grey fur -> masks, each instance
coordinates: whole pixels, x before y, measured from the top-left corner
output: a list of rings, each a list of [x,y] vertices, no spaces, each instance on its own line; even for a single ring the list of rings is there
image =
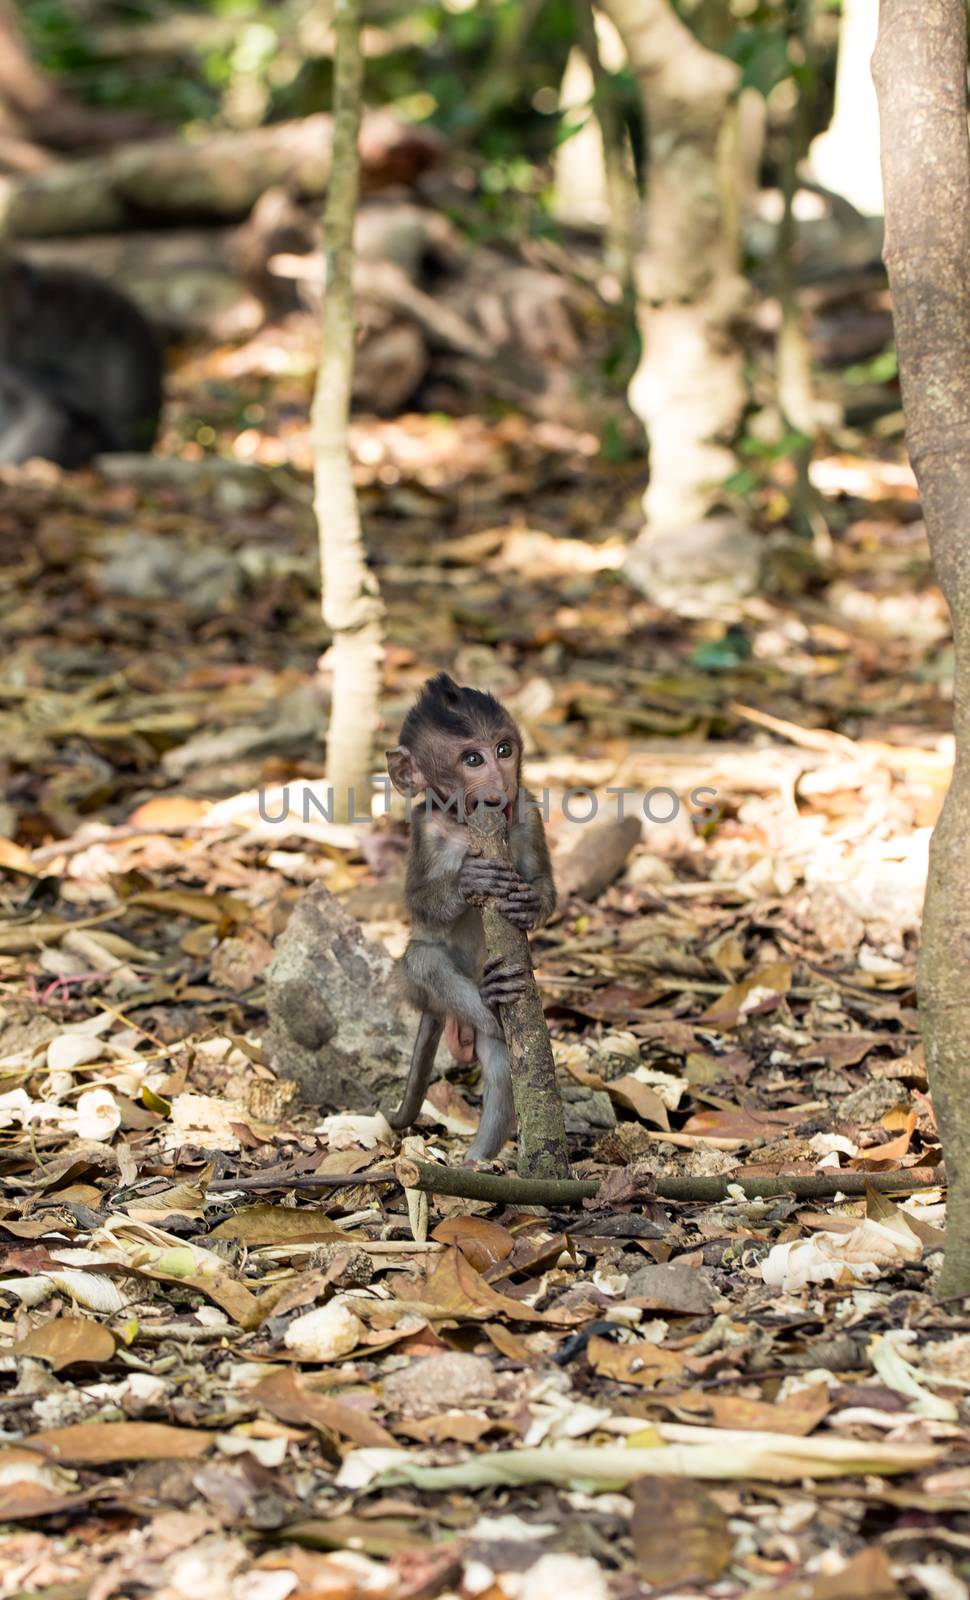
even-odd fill
[[[533,803],[510,826],[510,845],[516,874],[468,854],[468,831],[459,816],[426,815],[418,811],[413,820],[405,895],[412,919],[412,935],[401,964],[406,994],[422,1013],[404,1099],[392,1122],[398,1128],[413,1123],[431,1078],[440,1031],[429,1030],[424,1023],[428,1013],[443,1022],[451,1015],[475,1029],[475,1046],[484,1076],[483,1107],[479,1131],[468,1153],[470,1159],[491,1159],[515,1130],[508,1056],[498,1015],[482,997],[486,947],[479,903],[487,898],[536,927],[552,916],[556,899],[547,844],[540,813]],[[506,1000],[515,996],[515,975],[493,974],[492,990]]]

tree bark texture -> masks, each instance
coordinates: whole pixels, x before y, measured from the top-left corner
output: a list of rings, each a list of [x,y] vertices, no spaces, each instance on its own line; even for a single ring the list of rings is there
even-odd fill
[[[487,951],[525,969],[527,975],[526,990],[521,999],[501,1008],[502,1027],[509,1052],[518,1135],[518,1169],[521,1179],[567,1178],[569,1167],[563,1107],[556,1080],[552,1047],[532,969],[531,956],[527,934],[514,926],[496,910],[486,905],[482,911]],[[497,811],[480,808],[469,817],[469,830],[473,843],[484,858],[512,864],[504,815]]]
[[[342,821],[369,801],[372,748],[381,682],[383,611],[376,580],[368,568],[348,444],[348,426],[354,366],[353,239],[359,189],[358,139],[361,119],[362,64],[359,0],[335,0],[335,104],[331,171],[324,220],[326,264],[322,351],[315,392],[312,421],[315,473],[314,505],[320,541],[324,620],[331,632],[332,698],[327,740],[327,777],[334,794],[335,815]]]
[[[747,290],[738,272],[725,165],[730,141],[723,137],[740,80],[739,69],[725,57],[701,45],[666,0],[608,0],[605,7],[623,39],[641,97],[649,147],[643,229],[633,266],[643,355],[628,392],[632,409],[645,425],[650,451],[651,476],[644,500],[648,536],[663,537],[704,517],[736,463],[731,447],[745,405],[742,346],[737,335]]]
[[[945,1295],[970,1293],[970,145],[967,126],[967,18],[964,0],[883,0],[873,72],[880,108],[886,227],[885,258],[891,287],[908,447],[919,486],[935,571],[951,612],[955,645],[954,689],[955,766],[948,795],[932,838],[919,970],[919,995],[928,1075],[947,1165],[949,1196],[944,1269],[938,1291]]]

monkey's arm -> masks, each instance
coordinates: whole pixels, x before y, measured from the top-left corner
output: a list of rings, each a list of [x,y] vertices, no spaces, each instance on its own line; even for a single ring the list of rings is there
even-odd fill
[[[406,901],[413,921],[432,928],[449,928],[470,905],[478,905],[508,889],[513,877],[507,867],[468,854],[468,839],[464,828],[448,832],[418,813],[413,820],[406,883]]]

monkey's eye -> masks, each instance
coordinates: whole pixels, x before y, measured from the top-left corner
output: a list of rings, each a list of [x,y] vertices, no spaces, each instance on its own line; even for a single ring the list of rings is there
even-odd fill
[[[476,751],[470,751],[463,756],[463,764],[472,767],[478,767],[484,764],[484,758],[480,752]]]
[[[513,747],[510,741],[504,739],[496,748],[496,754],[501,759],[506,759],[512,756],[513,752]]]

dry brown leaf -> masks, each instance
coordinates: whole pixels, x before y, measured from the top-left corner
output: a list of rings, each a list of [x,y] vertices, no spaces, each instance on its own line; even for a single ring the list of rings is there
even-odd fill
[[[433,1240],[457,1247],[478,1273],[485,1273],[488,1268],[506,1260],[512,1255],[516,1244],[515,1237],[505,1228],[487,1219],[474,1216],[460,1216],[445,1219],[436,1226],[431,1235]]]
[[[483,1330],[500,1354],[508,1359],[526,1364],[535,1359],[537,1352],[533,1346],[532,1337],[514,1333],[499,1323],[485,1323]]]
[[[28,851],[23,847],[7,837],[0,837],[0,869],[13,870],[29,876],[37,876],[37,870],[33,864]]]
[[[459,1412],[447,1412],[438,1416],[415,1420],[403,1420],[396,1425],[397,1432],[426,1443],[456,1442],[470,1444],[476,1444],[495,1424],[488,1418]]]
[[[808,1436],[830,1411],[832,1403],[825,1384],[814,1384],[792,1394],[782,1401],[770,1402],[704,1390],[687,1390],[670,1401],[671,1409],[686,1420],[693,1420],[717,1427],[747,1431],[769,1431],[800,1437]]]
[[[250,1246],[279,1245],[294,1243],[322,1243],[352,1242],[354,1237],[314,1209],[296,1209],[268,1204],[259,1204],[243,1208],[221,1222],[207,1237],[214,1239],[233,1239]]]
[[[872,1163],[902,1160],[909,1151],[913,1133],[916,1127],[917,1119],[917,1111],[910,1111],[905,1116],[905,1124],[902,1131],[896,1138],[879,1145],[859,1150],[853,1158],[854,1163]]]
[[[726,1109],[707,1109],[691,1116],[684,1125],[682,1132],[707,1137],[730,1138],[748,1143],[768,1137],[776,1138],[780,1129],[795,1128],[812,1113],[793,1108],[778,1110],[758,1110],[738,1107]]]
[[[293,1371],[280,1371],[270,1374],[259,1382],[251,1392],[263,1407],[280,1420],[300,1425],[310,1425],[320,1430],[334,1433],[361,1447],[394,1448],[397,1441],[383,1426],[365,1412],[348,1403],[332,1399],[305,1387]]]
[[[498,1314],[513,1320],[556,1324],[573,1323],[576,1313],[568,1311],[541,1312],[493,1289],[476,1271],[460,1250],[452,1245],[439,1255],[423,1280],[395,1280],[394,1287],[404,1306],[411,1300],[419,1302],[423,1310],[458,1319],[491,1320]]]
[[[102,1365],[114,1358],[115,1338],[109,1330],[93,1319],[76,1316],[65,1316],[53,1319],[32,1329],[12,1349],[13,1355],[28,1356],[47,1361],[55,1372],[79,1363]]]
[[[701,1015],[700,1021],[725,1029],[732,1029],[755,1015],[762,1015],[775,1008],[789,991],[792,980],[792,965],[788,962],[774,962],[759,969],[741,983],[732,986]]]
[[[638,1567],[646,1582],[658,1588],[715,1582],[725,1572],[733,1552],[733,1540],[727,1516],[714,1499],[695,1482],[657,1477],[638,1478],[631,1486],[633,1505],[631,1531]]]
[[[594,1334],[588,1341],[587,1354],[590,1364],[598,1375],[644,1387],[651,1387],[665,1379],[680,1377],[684,1372],[685,1358],[680,1353],[662,1348],[648,1341],[620,1344]]]
[[[136,1198],[122,1207],[124,1214],[134,1220],[153,1222],[162,1222],[168,1217],[175,1215],[198,1218],[204,1216],[207,1181],[214,1170],[210,1164],[205,1175],[194,1181],[186,1181]]]
[[[878,1546],[871,1544],[850,1559],[841,1571],[816,1574],[772,1591],[772,1600],[903,1600],[903,1592],[892,1577],[888,1553]],[[762,1596],[763,1590],[749,1590],[742,1600],[754,1600],[755,1595]]]
[[[245,901],[225,893],[213,894],[174,889],[140,891],[129,898],[127,904],[140,906],[177,916],[182,916],[204,923],[216,924],[226,921],[233,923],[242,923],[248,920],[252,914],[251,909]]]
[[[666,1131],[670,1128],[668,1112],[663,1102],[655,1091],[631,1073],[609,1081],[604,1085],[610,1097],[625,1108],[633,1111],[641,1120]]]
[[[124,1461],[195,1459],[206,1454],[213,1445],[214,1437],[212,1433],[158,1423],[125,1421],[121,1422],[86,1422],[42,1431],[29,1436],[25,1442],[61,1462],[95,1465]]]
[[[885,1037],[875,1034],[853,1032],[822,1036],[800,1050],[798,1059],[813,1062],[822,1058],[829,1067],[836,1069],[856,1065],[864,1059],[874,1047],[885,1044]]]
[[[173,794],[154,798],[141,804],[133,811],[128,819],[128,826],[163,832],[181,833],[185,828],[202,821],[210,808],[207,802],[186,796]]]
[[[31,1481],[21,1481],[0,1485],[0,1522],[17,1522],[58,1515],[76,1510],[93,1499],[97,1491],[90,1489],[73,1493],[62,1493]]]

